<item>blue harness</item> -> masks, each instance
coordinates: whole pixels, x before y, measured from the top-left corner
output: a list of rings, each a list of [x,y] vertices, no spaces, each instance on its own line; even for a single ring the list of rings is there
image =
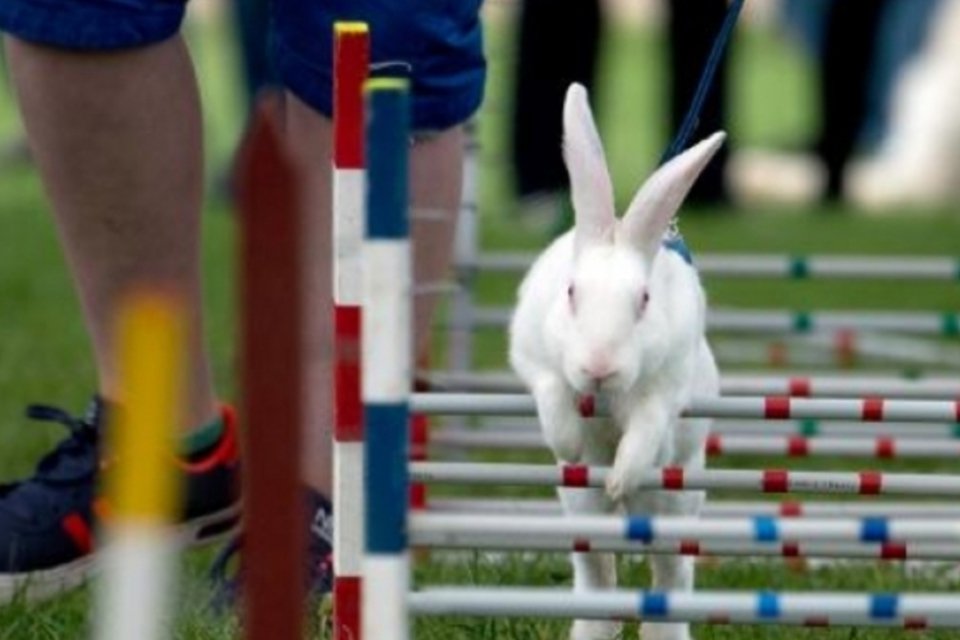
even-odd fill
[[[692,266],[694,265],[692,255],[682,236],[674,235],[663,240],[662,245],[667,250],[673,251],[682,257],[686,263]]]

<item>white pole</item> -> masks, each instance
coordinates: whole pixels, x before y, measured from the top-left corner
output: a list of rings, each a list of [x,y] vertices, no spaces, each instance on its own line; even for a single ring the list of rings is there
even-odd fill
[[[676,466],[648,470],[640,474],[638,489],[679,490],[708,490],[721,489],[769,493],[811,493],[834,494],[939,496],[960,497],[960,475],[884,473],[874,471],[844,472],[790,471],[780,469],[752,470],[719,469],[687,470]],[[411,476],[417,481],[438,484],[469,484],[564,487],[604,487],[608,468],[576,465],[556,466],[551,465],[418,462],[410,465]]]
[[[699,591],[695,592],[642,592],[606,591],[573,593],[563,590],[508,588],[432,588],[411,594],[409,603],[414,614],[424,616],[545,617],[569,619],[639,619],[658,622],[682,621],[712,623],[800,625],[818,627],[841,626],[876,626],[915,629],[942,627],[960,627],[960,595],[938,593],[884,594],[829,592],[800,593]]]

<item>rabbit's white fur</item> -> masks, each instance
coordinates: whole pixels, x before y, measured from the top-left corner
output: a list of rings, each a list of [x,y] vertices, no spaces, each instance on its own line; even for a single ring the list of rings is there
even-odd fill
[[[703,500],[702,492],[638,491],[640,475],[649,468],[669,465],[702,468],[708,421],[680,419],[680,411],[692,398],[719,394],[719,373],[704,335],[706,302],[697,272],[676,251],[662,248],[663,235],[694,181],[723,142],[724,134],[717,133],[664,165],[642,186],[621,221],[615,217],[611,182],[584,88],[574,83],[568,91],[564,107],[564,149],[575,213],[575,228],[552,243],[536,260],[521,285],[510,329],[510,364],[532,392],[546,441],[560,462],[612,466],[605,489],[560,489],[560,496],[567,513],[611,513],[623,507],[630,513],[697,515]],[[578,591],[613,588],[617,584],[613,554],[573,553],[574,587]],[[690,558],[655,556],[650,557],[654,589],[691,590],[694,567]],[[570,637],[576,640],[597,640],[618,637],[619,623],[603,621],[575,621]],[[582,419],[578,411],[578,395],[601,393],[611,410],[611,419]],[[690,638],[688,624],[643,624],[643,640],[685,640]]]

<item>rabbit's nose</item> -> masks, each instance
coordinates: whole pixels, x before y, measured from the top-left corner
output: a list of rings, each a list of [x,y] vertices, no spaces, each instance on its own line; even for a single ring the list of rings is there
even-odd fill
[[[594,382],[596,385],[600,385],[615,376],[617,372],[615,366],[609,362],[605,361],[591,364],[583,368],[584,375]]]

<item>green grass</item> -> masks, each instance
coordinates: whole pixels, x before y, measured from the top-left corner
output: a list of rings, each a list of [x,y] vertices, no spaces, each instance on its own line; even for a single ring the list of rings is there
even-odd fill
[[[30,167],[3,168],[0,174],[0,230],[5,241],[0,249],[0,462],[0,481],[28,474],[37,458],[64,434],[57,428],[26,423],[21,412],[29,401],[53,402],[80,409],[96,384],[81,321],[38,180]],[[960,216],[955,212],[907,212],[890,218],[866,218],[843,208],[789,211],[720,209],[687,213],[681,227],[695,251],[960,254]],[[620,202],[625,203],[654,163],[667,137],[664,127],[663,48],[659,35],[614,29],[604,49],[602,106],[599,114]],[[788,145],[802,143],[817,120],[810,109],[812,81],[810,66],[785,44],[766,35],[751,34],[737,42],[732,80],[732,137],[736,144]],[[482,243],[488,249],[537,249],[545,240],[519,226],[510,189],[505,132],[513,44],[509,25],[491,25],[489,43],[491,70],[487,102],[480,119]],[[708,292],[714,304],[802,309],[833,308],[959,309],[960,293],[955,286],[933,284],[733,282],[707,281]],[[895,565],[860,564],[800,571],[778,562],[733,562],[703,566],[697,579],[700,587],[744,589],[768,588],[873,590],[955,589],[955,578],[933,574],[911,575]],[[225,205],[212,199],[206,216],[204,253],[210,337],[218,381],[227,397],[232,396],[233,324],[233,222]],[[222,25],[192,25],[189,32],[196,54],[205,98],[210,175],[220,173],[232,149],[242,117],[230,79],[233,53]],[[551,554],[512,557],[501,563],[476,553],[457,563],[423,562],[416,569],[416,584],[569,585],[569,566],[563,556]],[[87,628],[91,598],[85,589],[41,605],[14,604],[0,608],[0,640],[83,637]],[[205,577],[211,551],[185,553],[176,637],[193,640],[237,637],[237,620],[214,617],[206,608],[210,590]],[[564,636],[564,622],[438,619],[418,621],[416,637],[431,640],[556,639]],[[903,637],[903,632],[848,629],[825,632],[770,628],[704,627],[696,631],[700,640],[818,638],[872,640]],[[510,304],[516,281],[505,277],[481,276],[476,285],[483,303]],[[478,335],[477,360],[481,366],[504,367],[505,343],[501,335]],[[17,129],[11,96],[0,92],[0,136],[12,136]],[[644,564],[623,560],[622,584],[637,587],[647,584]],[[739,457],[724,464],[752,467],[781,462]],[[921,468],[951,471],[956,466],[947,461]],[[803,467],[839,467],[842,461],[825,460]],[[956,634],[930,632],[923,638],[951,638]],[[316,628],[324,626],[322,614],[313,621]]]

